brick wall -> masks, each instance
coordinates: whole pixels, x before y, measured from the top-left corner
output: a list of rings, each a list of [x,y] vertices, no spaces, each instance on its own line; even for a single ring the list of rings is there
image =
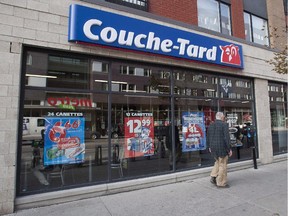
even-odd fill
[[[245,29],[244,24],[243,7],[243,0],[231,0],[231,15],[232,29],[232,33],[234,37],[245,39]]]
[[[197,1],[197,0],[186,1],[166,0],[149,0],[149,12],[155,14],[165,17],[169,18],[189,24],[198,25]],[[233,36],[240,38],[245,39],[244,25],[243,8],[243,0],[231,0],[231,17]]]
[[[172,0],[149,0],[149,12],[154,14],[173,19],[179,21],[194,25],[197,25],[198,23],[197,4],[197,0],[182,1]]]

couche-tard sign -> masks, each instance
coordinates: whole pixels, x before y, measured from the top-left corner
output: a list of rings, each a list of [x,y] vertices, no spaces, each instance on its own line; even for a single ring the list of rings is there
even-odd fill
[[[190,32],[177,29],[141,20],[96,9],[90,8],[74,4],[70,6],[69,27],[68,41],[73,42],[81,42],[127,49],[146,52],[168,56],[193,60],[239,68],[243,68],[242,46],[230,42],[219,40]]]

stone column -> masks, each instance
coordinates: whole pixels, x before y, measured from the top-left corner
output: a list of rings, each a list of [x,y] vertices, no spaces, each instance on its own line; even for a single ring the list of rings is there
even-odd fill
[[[268,81],[266,80],[259,79],[255,79],[255,95],[256,113],[258,142],[259,158],[262,164],[272,163],[273,159],[272,136],[271,129],[271,125],[270,108],[268,90]]]

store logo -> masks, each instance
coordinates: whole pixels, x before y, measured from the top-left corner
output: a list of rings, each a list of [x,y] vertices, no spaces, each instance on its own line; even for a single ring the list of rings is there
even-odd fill
[[[92,102],[90,99],[82,98],[81,99],[65,97],[63,98],[58,98],[51,97],[47,98],[47,103],[51,106],[57,107],[65,109],[69,109],[74,110],[76,106],[77,107],[92,107]]]
[[[187,55],[187,56],[201,59],[206,57],[207,60],[216,61],[217,46],[212,46],[211,48],[199,46],[192,44],[190,40],[188,40],[181,38],[177,38],[177,41],[175,42],[169,39],[163,39],[155,36],[155,32],[148,32],[148,34],[136,34],[135,32],[122,30],[118,31],[114,28],[109,26],[104,28],[100,28],[99,35],[93,33],[91,29],[102,26],[102,21],[95,19],[91,19],[84,23],[83,29],[84,35],[91,40],[96,41],[100,40],[108,44],[111,43],[117,43],[118,45],[131,47],[132,46],[143,49],[156,51],[160,51],[164,53],[169,53],[173,51],[173,50],[177,52],[179,56]]]
[[[237,65],[241,65],[241,60],[239,52],[239,47],[233,44],[229,44],[231,45],[221,46],[220,47],[221,51],[222,49],[221,58],[221,62],[224,63],[232,64]]]

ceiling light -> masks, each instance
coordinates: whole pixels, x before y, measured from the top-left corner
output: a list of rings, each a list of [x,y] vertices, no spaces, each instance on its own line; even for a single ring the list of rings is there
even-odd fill
[[[32,77],[45,78],[57,78],[57,76],[41,75],[31,74],[26,74],[27,77]]]

